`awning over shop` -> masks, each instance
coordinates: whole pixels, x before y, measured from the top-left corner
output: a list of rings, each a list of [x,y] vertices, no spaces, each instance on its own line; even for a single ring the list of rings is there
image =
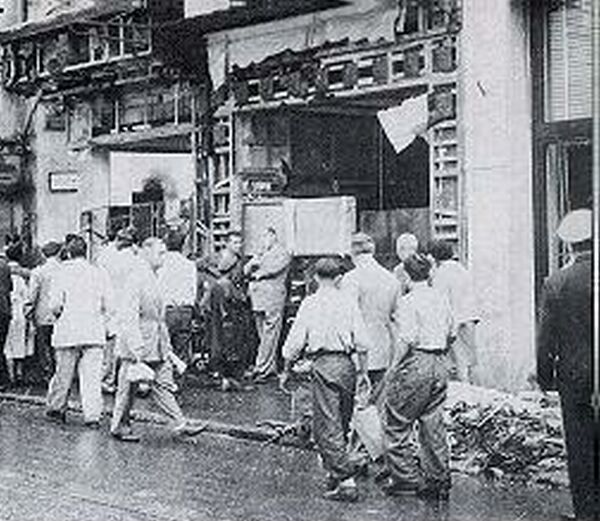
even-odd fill
[[[306,15],[310,18],[310,14],[346,5],[352,0],[306,0],[301,2],[285,2],[280,5],[276,4],[270,7],[251,8],[237,8],[218,11],[169,23],[162,24],[155,29],[156,39],[161,42],[161,46],[179,65],[183,65],[193,69],[197,68],[198,50],[203,40],[213,34],[229,33],[241,28],[248,28],[252,31],[256,31],[256,27],[277,20]],[[213,83],[216,89],[224,82],[225,74],[225,67],[217,68],[211,67]],[[279,46],[272,46],[264,49],[260,56],[265,57],[276,52]],[[214,48],[218,57],[223,53],[218,48]],[[216,57],[217,62],[223,61]],[[215,57],[209,57],[213,62]],[[283,48],[290,47],[286,44]]]
[[[297,18],[280,20],[275,24],[244,28],[222,32],[213,31],[208,37],[208,52],[210,73],[215,89],[223,84],[228,73],[233,66],[244,68],[254,63],[260,63],[268,57],[289,50],[296,52],[320,47],[330,42],[364,40],[367,36],[372,42],[381,39],[394,41],[394,22],[398,12],[396,0],[347,0],[346,2],[322,6],[319,12]],[[267,20],[256,19],[254,24]]]

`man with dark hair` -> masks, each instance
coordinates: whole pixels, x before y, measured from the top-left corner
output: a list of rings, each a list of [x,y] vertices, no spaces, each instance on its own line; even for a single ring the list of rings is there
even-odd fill
[[[342,501],[357,501],[358,493],[354,477],[357,468],[350,460],[347,450],[347,434],[354,407],[355,389],[367,390],[370,386],[367,374],[367,356],[369,341],[362,315],[354,300],[349,298],[339,289],[340,265],[336,259],[325,258],[317,261],[315,268],[318,290],[303,301],[283,348],[285,367],[280,383],[285,390],[294,362],[303,357],[312,360],[311,368],[313,397],[313,433],[324,467],[328,474],[328,483],[323,496],[327,499]],[[358,384],[355,362],[352,358],[357,354]]]
[[[166,320],[174,353],[184,360],[189,361],[191,357],[192,324],[197,295],[197,271],[195,263],[185,257],[182,252],[185,240],[185,236],[177,230],[169,230],[166,237],[166,252],[164,256],[162,267],[158,270],[158,281],[161,293],[166,306]]]
[[[557,389],[560,395],[566,442],[570,485],[576,519],[592,520],[600,517],[600,493],[594,473],[594,413],[592,405],[592,379],[593,373],[592,348],[592,211],[581,208],[566,215],[559,227],[557,233],[560,239],[570,246],[574,259],[568,266],[553,274],[547,279],[543,287],[537,342],[537,378],[542,391]]]
[[[280,334],[282,329],[284,309],[287,296],[287,278],[291,257],[279,241],[276,230],[271,227],[267,227],[263,235],[263,243],[261,251],[249,261],[245,268],[245,272],[251,279],[249,289],[256,326],[260,341],[253,374],[256,383],[262,383],[277,373],[277,357]]]
[[[68,397],[76,370],[78,370],[80,393],[85,423],[91,427],[98,427],[103,408],[101,388],[103,350],[108,333],[107,328],[108,319],[112,312],[112,295],[108,278],[105,272],[86,261],[87,245],[84,238],[72,235],[65,249],[65,260],[53,279],[50,291],[50,308],[56,317],[52,337],[52,341],[56,357],[56,371],[50,382],[47,399],[48,408],[47,415],[50,419],[65,423]]]
[[[227,244],[221,252],[217,268],[220,276],[211,291],[210,308],[210,319],[211,367],[221,379],[221,387],[223,391],[240,390],[241,386],[240,382],[245,368],[250,363],[251,339],[249,334],[251,318],[243,267],[242,249],[243,245],[241,233],[233,231],[228,234]]]
[[[454,337],[454,328],[450,308],[445,298],[428,284],[430,264],[426,258],[420,255],[414,255],[405,260],[404,267],[411,280],[411,291],[403,298],[400,314],[398,351],[386,379],[384,402],[384,429],[386,441],[386,464],[391,476],[384,486],[386,493],[393,495],[417,494],[427,497],[446,498],[450,489],[449,452],[447,444],[443,413],[447,392],[448,375],[447,358],[448,348]],[[420,470],[417,465],[412,436],[416,421],[419,425],[419,438],[421,449]],[[420,480],[421,470],[425,480]]]
[[[437,240],[430,243],[429,252],[434,261],[435,267],[431,276],[432,286],[447,298],[451,308],[457,329],[457,337],[450,353],[454,363],[455,375],[460,381],[475,383],[477,379],[475,372],[477,361],[476,338],[475,339],[476,326],[479,321],[479,316],[477,312],[471,277],[467,269],[458,261],[454,259],[454,251],[451,243],[443,240]]]
[[[11,293],[13,289],[11,271],[4,253],[3,248],[0,252],[0,363],[0,385],[4,387],[4,379],[7,378],[4,351],[4,347],[11,319]]]
[[[45,261],[42,265],[37,267],[31,272],[28,301],[26,305],[28,310],[27,314],[32,320],[35,326],[35,354],[38,371],[38,375],[42,382],[48,383],[54,372],[55,361],[52,346],[52,334],[55,317],[50,306],[51,287],[57,272],[60,268],[59,256],[62,246],[59,242],[50,241],[41,248]]]

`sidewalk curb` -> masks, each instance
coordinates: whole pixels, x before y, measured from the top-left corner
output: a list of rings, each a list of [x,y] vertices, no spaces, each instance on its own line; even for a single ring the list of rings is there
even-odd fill
[[[204,432],[229,436],[235,438],[260,442],[268,442],[272,440],[275,432],[269,429],[248,425],[240,425],[232,424],[199,418],[189,418],[193,423],[204,423],[207,427]],[[39,407],[44,407],[46,402],[44,397],[33,395],[27,395],[5,392],[0,392],[0,403],[14,403],[34,406]],[[159,425],[164,425],[168,422],[160,415],[152,412],[139,410],[132,410],[132,418],[136,421],[142,423],[147,423]],[[82,413],[81,406],[69,402],[68,411],[75,413]],[[294,447],[298,445],[282,440],[279,444]],[[111,415],[111,410],[105,409],[102,415],[107,417]]]

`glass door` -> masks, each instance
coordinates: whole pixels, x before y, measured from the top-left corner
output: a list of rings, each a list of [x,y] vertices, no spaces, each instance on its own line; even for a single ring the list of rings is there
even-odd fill
[[[549,241],[549,257],[548,262],[550,274],[563,266],[569,261],[569,253],[564,244],[559,241],[556,235],[556,231],[561,220],[567,212],[580,208],[591,208],[592,196],[592,146],[590,140],[573,140],[575,141],[549,144],[546,149],[546,186],[547,230]]]

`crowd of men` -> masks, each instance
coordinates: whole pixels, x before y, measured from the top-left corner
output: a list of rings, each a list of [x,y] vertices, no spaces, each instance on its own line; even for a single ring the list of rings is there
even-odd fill
[[[133,228],[120,230],[94,263],[89,262],[86,240],[70,234],[62,244],[50,242],[41,249],[46,261],[28,273],[20,264],[18,247],[9,245],[0,261],[0,334],[9,382],[16,386],[24,376],[24,361],[34,353],[41,378],[48,378],[47,417],[65,423],[69,390],[77,372],[84,420],[89,427],[98,427],[103,408],[102,392],[115,394],[110,432],[119,441],[132,442],[140,440],[131,427],[130,410],[141,386],[170,421],[175,435],[196,435],[205,427],[186,420],[176,400],[175,372],[194,358],[190,322],[200,311],[205,320],[205,342],[209,357],[208,369],[223,391],[235,391],[279,377],[279,387],[303,403],[301,416],[318,449],[328,477],[323,495],[331,500],[354,501],[359,497],[355,477],[369,465],[376,466],[376,479],[387,494],[447,498],[451,485],[443,409],[450,377],[473,383],[477,380],[476,324],[479,320],[468,271],[457,261],[451,244],[437,240],[422,248],[413,234],[402,234],[396,241],[399,265],[390,272],[375,259],[375,240],[362,232],[352,235],[350,265],[338,256],[316,258],[311,272],[317,287],[305,297],[280,350],[291,258],[272,227],[265,230],[258,253],[248,260],[244,258],[242,235],[232,231],[216,263],[204,258],[196,263],[182,255],[184,237],[172,230],[164,239],[150,238],[138,245]],[[368,407],[374,408],[383,433],[385,450],[376,456],[360,436],[349,437],[351,418]],[[540,386],[548,388],[562,339],[549,332],[561,324],[556,317],[543,323],[539,367]],[[582,255],[556,285],[567,284],[567,274],[581,269],[590,258]],[[568,450],[579,432],[565,416]],[[590,466],[580,459],[570,466],[572,484],[583,467]],[[575,316],[582,305],[577,295],[573,303]],[[418,432],[419,458],[415,452],[414,432]],[[545,299],[545,317],[554,312]],[[563,396],[573,395],[570,382]],[[588,236],[577,243],[590,246]],[[552,298],[561,299],[557,288]]]
[[[471,325],[477,321],[470,298],[468,273],[455,259],[451,245],[435,241],[428,250],[429,257],[419,253],[418,239],[408,233],[398,238],[397,252],[401,262],[392,274],[375,260],[375,242],[363,232],[352,236],[351,269],[340,258],[320,258],[313,267],[319,289],[304,300],[282,350],[280,346],[291,258],[272,227],[265,230],[258,253],[245,260],[241,233],[231,232],[216,262],[189,260],[182,252],[185,237],[173,230],[163,239],[151,238],[138,245],[133,228],[120,230],[92,264],[88,259],[88,246],[82,237],[70,234],[61,245],[52,241],[41,248],[45,261],[29,272],[22,266],[17,245],[8,246],[2,263],[4,352],[9,382],[18,386],[24,377],[25,361],[34,355],[39,378],[48,381],[47,417],[65,423],[70,389],[77,373],[84,420],[87,426],[98,427],[103,408],[103,393],[115,394],[111,426],[111,435],[122,441],[138,441],[129,421],[132,404],[140,386],[171,421],[176,434],[197,434],[203,428],[187,421],[177,403],[175,376],[178,367],[194,359],[191,322],[200,310],[205,320],[205,347],[209,354],[208,371],[223,391],[237,391],[275,379],[284,362],[280,385],[285,389],[292,373],[304,371],[309,405],[304,409],[307,431],[313,435],[331,477],[325,495],[333,499],[354,500],[358,494],[352,476],[369,462],[368,452],[359,438],[352,439],[353,460],[346,449],[346,438],[357,391],[366,404],[377,404],[391,442],[387,457],[389,463],[381,472],[388,493],[419,492],[446,494],[450,485],[441,412],[449,369],[447,358],[451,339],[462,337],[464,346],[453,352],[458,376],[471,379],[475,360]],[[430,456],[422,461],[429,473],[425,488],[419,487],[410,447],[412,424],[421,422],[422,443]],[[411,356],[399,355],[398,342],[412,343],[418,338],[420,344]],[[394,370],[404,375],[401,386],[393,385]]]

